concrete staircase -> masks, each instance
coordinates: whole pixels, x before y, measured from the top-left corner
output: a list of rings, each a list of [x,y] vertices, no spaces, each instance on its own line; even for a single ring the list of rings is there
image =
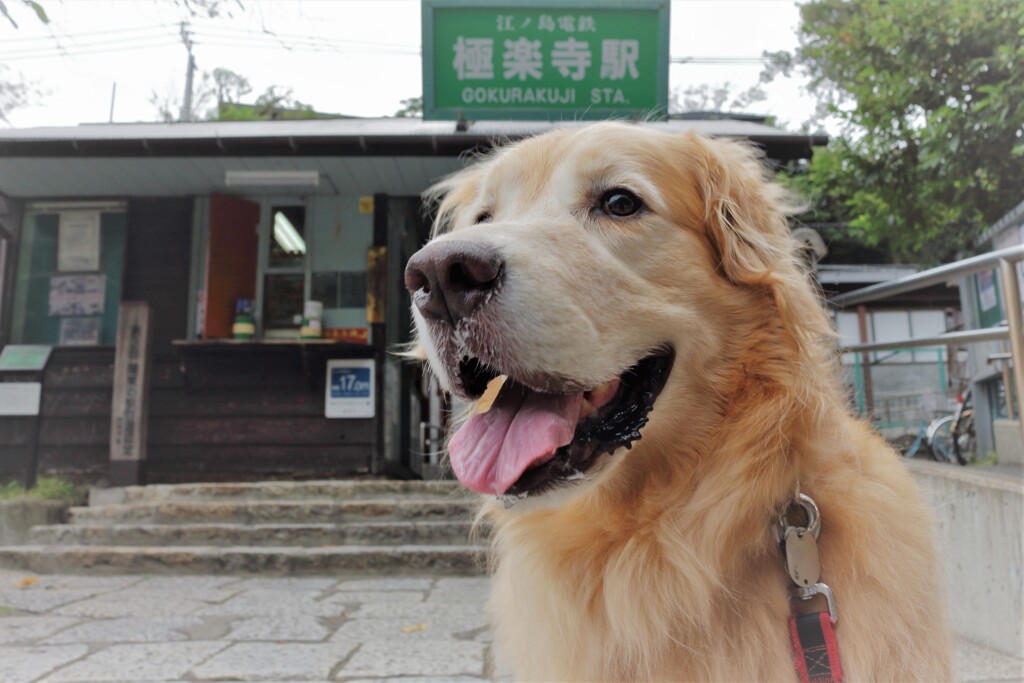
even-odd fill
[[[472,518],[478,503],[453,482],[352,481],[332,481],[162,485],[92,490],[88,507],[70,508],[68,524],[36,526],[29,531],[26,545],[0,547],[0,566],[42,572],[193,573],[248,572],[300,574],[330,574],[342,572],[397,574],[428,571],[443,574],[471,575],[484,573],[483,539],[471,540]]]

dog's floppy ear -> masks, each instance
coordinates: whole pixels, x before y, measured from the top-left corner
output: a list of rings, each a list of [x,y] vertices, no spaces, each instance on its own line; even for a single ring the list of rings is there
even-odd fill
[[[786,329],[798,346],[834,335],[817,295],[809,280],[804,263],[799,259],[786,216],[799,210],[799,205],[786,190],[769,179],[760,153],[749,144],[727,140],[694,138],[688,140],[692,146],[690,158],[700,167],[692,170],[697,179],[705,231],[716,258],[716,266],[722,276],[736,285],[762,289],[770,298]]]
[[[449,231],[459,219],[461,213],[476,197],[479,189],[482,172],[481,164],[477,163],[447,176],[423,192],[424,207],[433,215],[431,238]]]
[[[720,273],[734,284],[771,286],[779,268],[793,262],[793,244],[786,218],[796,207],[779,185],[769,182],[758,152],[747,144],[726,140],[704,140],[693,138],[698,147],[697,159],[702,167],[697,174],[704,211],[704,223],[712,246],[716,253]]]

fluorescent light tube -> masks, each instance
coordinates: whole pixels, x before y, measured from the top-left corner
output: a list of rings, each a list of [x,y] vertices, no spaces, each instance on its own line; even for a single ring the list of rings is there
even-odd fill
[[[227,170],[224,181],[226,186],[274,186],[317,187],[320,181],[320,173],[316,171],[272,171],[268,170],[255,171]]]
[[[283,212],[277,211],[274,216],[274,237],[276,242],[280,245],[288,252],[306,254],[306,245],[304,240],[288,219]]]

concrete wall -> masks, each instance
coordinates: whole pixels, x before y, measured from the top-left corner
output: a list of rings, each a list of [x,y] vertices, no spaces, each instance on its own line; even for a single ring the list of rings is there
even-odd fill
[[[1024,481],[1018,476],[985,472],[984,468],[964,467],[907,459],[906,463],[913,473],[923,496],[935,512],[950,618],[954,631],[961,636],[1019,658],[1024,656],[1024,558],[1022,554],[1024,511]]]
[[[1024,464],[1024,444],[1019,420],[997,419],[992,422],[995,441],[995,449],[999,464],[1009,464],[1020,465]],[[980,453],[984,457],[984,452]]]
[[[67,501],[26,499],[0,501],[0,546],[11,545],[17,545],[25,542],[28,530],[33,526],[39,525],[60,524],[66,520],[68,508],[73,504]]]

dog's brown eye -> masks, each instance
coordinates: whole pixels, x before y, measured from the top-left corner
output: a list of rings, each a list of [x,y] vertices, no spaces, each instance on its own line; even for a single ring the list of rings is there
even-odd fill
[[[484,211],[478,214],[475,220],[475,224],[486,223],[492,221],[492,213]]]
[[[636,213],[643,207],[643,203],[636,195],[629,191],[621,188],[617,188],[605,192],[601,199],[601,210],[610,217],[627,217]]]

